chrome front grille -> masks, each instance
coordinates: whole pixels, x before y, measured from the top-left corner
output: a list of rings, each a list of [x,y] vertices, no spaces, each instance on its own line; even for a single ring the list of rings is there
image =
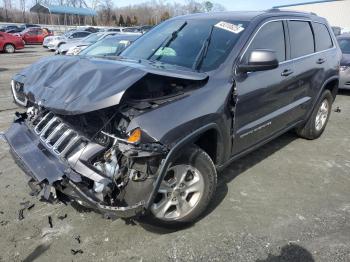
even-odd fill
[[[86,139],[80,135],[58,117],[51,112],[47,112],[40,120],[38,117],[30,117],[28,122],[43,143],[57,155],[62,158],[66,158],[70,155],[78,150],[82,149],[87,143],[87,139]]]

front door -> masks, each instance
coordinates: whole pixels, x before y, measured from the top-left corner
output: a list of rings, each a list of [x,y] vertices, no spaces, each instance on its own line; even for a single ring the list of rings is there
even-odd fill
[[[298,83],[295,77],[294,61],[289,60],[289,43],[286,22],[282,21],[271,21],[264,24],[256,34],[243,55],[242,62],[246,61],[251,51],[259,49],[267,49],[275,51],[280,65],[275,69],[256,72],[250,72],[238,75],[236,79],[237,91],[237,101],[235,113],[235,125],[233,150],[232,154],[237,154],[253,146],[284,129],[295,120],[299,101],[295,101],[294,97],[298,90]]]

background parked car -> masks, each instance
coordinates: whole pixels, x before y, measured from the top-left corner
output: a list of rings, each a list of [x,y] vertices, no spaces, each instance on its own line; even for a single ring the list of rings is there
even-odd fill
[[[4,32],[0,32],[0,51],[2,51],[6,53],[14,53],[15,51],[16,50],[23,49],[25,45],[23,40],[22,39],[22,38],[15,36],[12,35]]]
[[[53,34],[53,32],[46,28],[42,28],[32,27],[33,28],[29,28],[20,33],[20,34],[22,38],[25,42],[27,44],[38,44],[38,43],[42,44],[44,40],[47,36],[52,36]]]
[[[7,25],[5,26],[0,27],[0,31],[2,32],[6,32],[10,30],[17,29],[19,28],[15,25]]]
[[[6,31],[6,33],[13,34],[18,34],[22,32],[24,30],[22,28],[16,27],[18,28],[11,29]]]
[[[56,50],[56,54],[60,54],[65,55],[65,54],[70,55],[75,55],[77,54],[84,49],[94,43],[95,43],[108,36],[111,36],[117,34],[116,32],[97,32],[99,33],[94,33],[89,35],[81,40],[77,41],[74,41],[69,43],[63,44]]]
[[[79,55],[86,56],[99,56],[97,57],[117,56],[128,46],[136,40],[141,34],[137,35],[129,35],[117,34],[119,35],[109,36],[93,44],[80,52]]]
[[[50,50],[55,51],[63,44],[69,43],[70,42],[77,41],[81,40],[91,34],[91,32],[85,31],[70,31],[60,36],[55,36],[57,37],[50,38],[43,42],[43,46],[48,48]]]
[[[350,34],[344,34],[337,37],[338,42],[342,52],[342,57],[340,65],[340,75],[339,88],[342,89],[350,89]]]

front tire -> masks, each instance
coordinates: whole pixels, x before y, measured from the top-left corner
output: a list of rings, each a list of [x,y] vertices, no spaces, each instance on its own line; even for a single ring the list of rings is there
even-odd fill
[[[329,90],[325,90],[322,94],[312,113],[310,117],[303,127],[298,128],[296,131],[298,136],[311,140],[316,139],[322,135],[328,122],[332,107],[333,100],[333,96]]]
[[[4,52],[7,53],[14,53],[15,51],[15,46],[11,44],[6,44],[4,47]]]
[[[154,202],[151,207],[151,214],[152,222],[163,225],[178,225],[192,223],[196,221],[204,212],[212,199],[216,188],[217,180],[217,175],[214,163],[206,152],[196,146],[192,146],[182,151],[180,157],[175,161],[173,165],[169,167],[160,187]]]

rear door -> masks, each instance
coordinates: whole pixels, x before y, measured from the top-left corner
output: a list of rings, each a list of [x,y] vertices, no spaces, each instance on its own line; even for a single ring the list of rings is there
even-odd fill
[[[32,29],[28,31],[25,35],[25,41],[28,43],[36,43],[37,39],[36,41],[37,37],[37,34],[35,29]]]
[[[252,50],[261,49],[267,49],[275,51],[280,65],[275,69],[257,72],[251,72],[241,75],[236,78],[237,91],[238,95],[235,113],[235,136],[232,153],[236,154],[255,145],[267,139],[282,130],[288,127],[295,119],[295,113],[298,103],[295,98],[298,91],[298,83],[295,78],[295,73],[294,63],[290,58],[290,46],[289,46],[287,25],[285,21],[281,20],[269,21],[260,27],[248,46],[242,57],[242,61],[246,60]]]
[[[295,100],[304,101],[300,105],[295,117],[299,119],[304,119],[312,104],[313,98],[315,95],[315,89],[320,87],[324,79],[324,65],[318,63],[319,56],[315,53],[316,49],[311,21],[303,20],[288,20],[288,28],[290,37],[291,53],[291,57],[295,64],[295,78],[298,83],[298,87],[294,95]],[[325,58],[324,62],[326,62]]]
[[[37,28],[36,33],[35,43],[42,43],[43,41],[43,31],[42,29],[38,29]]]

